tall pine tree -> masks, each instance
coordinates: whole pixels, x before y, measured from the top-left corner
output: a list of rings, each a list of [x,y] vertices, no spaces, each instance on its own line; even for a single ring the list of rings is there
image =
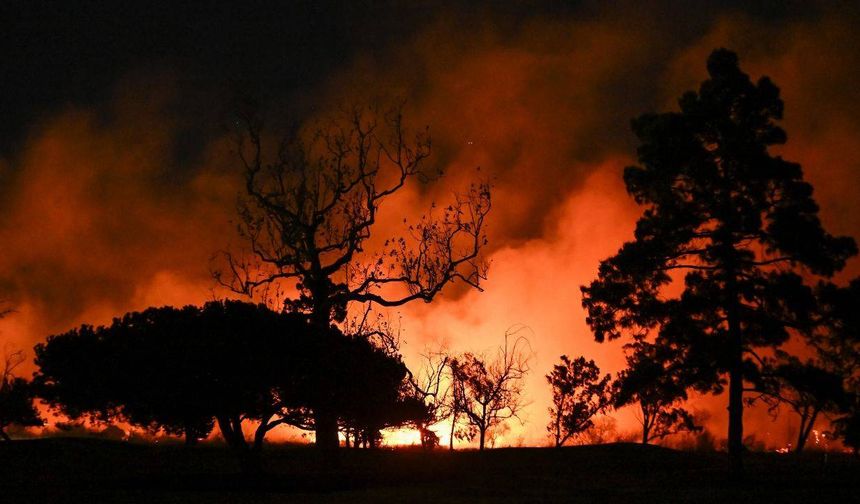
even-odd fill
[[[811,185],[804,181],[801,167],[769,152],[768,147],[785,143],[787,134],[776,123],[782,118],[783,104],[777,87],[765,76],[755,83],[739,68],[737,55],[721,48],[710,55],[707,64],[709,77],[696,92],[686,92],[679,101],[680,111],[643,115],[631,123],[640,143],[638,150],[639,165],[626,168],[623,174],[628,193],[645,209],[636,227],[634,240],[624,244],[616,255],[601,262],[598,279],[582,289],[589,322],[599,342],[626,334],[655,335],[657,344],[673,346],[686,366],[696,369],[699,389],[721,392],[728,381],[729,411],[728,443],[731,474],[742,474],[744,382],[756,374],[761,350],[781,346],[789,337],[788,325],[804,316],[810,293],[798,273],[802,272],[829,277],[858,251],[852,238],[828,235],[820,223]]]

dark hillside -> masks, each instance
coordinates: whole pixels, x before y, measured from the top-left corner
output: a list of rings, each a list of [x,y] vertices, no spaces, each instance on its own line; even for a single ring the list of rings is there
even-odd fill
[[[214,445],[190,449],[180,446],[157,446],[84,439],[44,439],[10,443],[0,448],[0,463],[5,468],[0,491],[4,502],[344,502],[526,502],[543,501],[586,502],[806,502],[849,501],[860,493],[860,461],[848,456],[812,453],[802,457],[761,454],[750,455],[748,483],[740,486],[727,485],[725,454],[681,452],[650,446],[621,444],[554,449],[528,448],[454,452],[440,451],[429,454],[414,450],[342,451],[340,468],[326,471],[312,449],[301,447],[273,447],[264,454],[265,475],[250,479],[242,475],[230,452]]]

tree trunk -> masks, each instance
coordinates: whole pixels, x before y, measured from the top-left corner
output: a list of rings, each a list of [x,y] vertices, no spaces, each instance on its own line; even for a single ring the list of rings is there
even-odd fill
[[[729,418],[728,441],[730,475],[736,479],[741,477],[743,473],[743,394],[742,373],[740,365],[734,364],[731,369],[729,375],[730,382],[729,387]]]
[[[263,445],[265,437],[268,431],[268,423],[271,417],[263,417],[260,424],[256,429],[254,437],[253,450],[258,451],[262,450]]]
[[[317,408],[314,412],[315,444],[318,448],[329,451],[334,451],[338,449],[339,445],[337,419],[336,415],[324,408]]]
[[[555,419],[554,431],[555,445],[557,449],[563,446],[564,440],[562,439],[561,426],[561,413],[557,409],[555,414],[556,418]]]
[[[479,449],[481,451],[483,451],[485,446],[485,438],[488,425],[487,416],[487,404],[481,404],[481,417],[480,415],[481,423],[479,429],[480,434]]]
[[[454,451],[454,445],[455,431],[457,418],[455,414],[452,419],[452,424],[450,432],[449,445],[449,451]]]
[[[323,398],[313,411],[314,419],[315,444],[317,448],[327,451],[336,451],[339,447],[337,415],[326,401],[333,396],[333,389],[334,385],[329,378],[329,374],[325,368],[330,366],[329,362],[321,352],[318,356],[321,360],[318,364],[322,373],[319,378],[318,386]],[[326,277],[323,281],[318,278],[311,282],[313,286],[311,290],[313,294],[314,304],[311,316],[311,324],[321,341],[328,339],[331,321],[331,307],[328,299],[329,293],[325,287],[329,281]]]
[[[642,439],[642,444],[645,445],[650,441],[651,419],[646,410],[644,403],[640,400],[640,409],[642,413],[642,424],[643,428]]]
[[[216,419],[223,436],[229,447],[237,454],[241,470],[245,475],[258,475],[261,471],[261,465],[259,457],[260,450],[257,449],[256,436],[254,446],[250,447],[245,439],[241,426],[241,420],[235,417],[231,418],[230,417],[218,416]]]
[[[742,479],[743,473],[743,342],[739,316],[739,310],[737,296],[733,287],[734,282],[730,282],[727,287],[729,299],[728,315],[729,333],[731,345],[731,362],[729,372],[729,415],[728,438],[729,471],[731,479],[736,480]]]
[[[818,410],[816,408],[811,415],[803,416],[801,418],[799,433],[795,451],[798,453],[802,452],[814,426],[818,414]]]
[[[197,445],[197,438],[195,434],[192,429],[186,428],[184,435],[184,443],[187,447],[191,447]]]
[[[218,416],[216,418],[223,437],[228,445],[233,449],[240,450],[247,448],[247,444],[244,438],[244,435],[241,429],[241,423],[235,419],[223,416]]]

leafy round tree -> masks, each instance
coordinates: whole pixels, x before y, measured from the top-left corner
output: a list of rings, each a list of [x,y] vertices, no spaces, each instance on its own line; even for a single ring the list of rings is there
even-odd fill
[[[783,104],[777,87],[765,76],[754,83],[740,70],[737,55],[723,48],[713,52],[707,61],[708,77],[696,92],[687,92],[679,99],[680,111],[644,115],[632,121],[633,131],[639,139],[638,165],[624,169],[626,189],[645,210],[636,227],[634,240],[623,245],[616,255],[601,262],[598,279],[583,288],[583,303],[597,340],[658,331],[657,344],[677,346],[686,365],[700,371],[698,388],[720,392],[728,378],[729,414],[728,442],[732,475],[742,473],[744,382],[759,364],[756,355],[762,349],[778,347],[789,338],[788,322],[804,315],[808,291],[799,275],[801,271],[829,277],[858,251],[852,238],[831,236],[822,228],[810,184],[804,181],[801,167],[769,152],[769,147],[786,142],[786,132],[776,124],[782,118]]]
[[[635,403],[639,408],[639,421],[642,426],[642,443],[646,444],[682,432],[695,432],[701,430],[691,413],[681,406],[686,399],[691,378],[671,347],[659,346],[640,340],[628,346],[627,364],[628,368],[622,371],[613,385],[613,402],[615,407],[620,407]]]
[[[860,278],[855,278],[847,286],[838,286],[828,282],[817,286],[816,295],[820,319],[810,334],[810,341],[817,353],[817,365],[830,374],[838,377],[842,395],[839,402],[831,400],[840,395],[833,385],[823,388],[804,382],[806,394],[797,394],[796,397],[805,400],[798,402],[802,406],[812,406],[813,412],[816,406],[839,406],[839,411],[833,423],[835,433],[842,438],[843,443],[857,451],[860,446]]]
[[[550,409],[550,421],[546,429],[553,436],[555,447],[560,447],[573,436],[581,433],[593,426],[593,417],[610,406],[611,398],[609,387],[611,376],[607,374],[601,378],[599,368],[592,359],[587,361],[583,356],[570,361],[569,356],[561,355],[561,364],[556,364],[550,374],[545,377],[552,388],[553,403]]]
[[[426,415],[423,401],[409,394],[406,366],[393,348],[380,346],[370,338],[347,336],[334,328],[324,334],[313,332],[302,314],[274,312],[264,305],[229,300],[208,302],[202,307],[163,307],[125,314],[104,327],[85,326],[53,337],[36,346],[37,380],[42,398],[71,419],[86,417],[98,422],[122,421],[153,431],[184,434],[188,443],[207,437],[216,423],[225,442],[239,454],[244,470],[259,470],[259,455],[268,431],[285,424],[312,430],[312,407],[324,400],[339,411],[338,422],[352,432],[359,433],[369,446],[377,445],[380,429],[412,423]],[[242,427],[254,423],[252,440],[247,440]]]
[[[821,414],[837,414],[848,405],[843,376],[831,369],[827,369],[822,362],[810,359],[804,362],[794,356],[788,356],[775,367],[773,374],[774,389],[772,398],[776,405],[785,404],[796,413],[799,419],[798,435],[795,447],[795,452],[802,452],[818,418]]]
[[[183,308],[161,307],[126,314],[104,327],[87,326],[54,336],[36,346],[37,382],[42,397],[62,413],[74,419],[84,416],[99,422],[125,421],[150,430],[185,434],[188,443],[208,435],[216,420],[227,444],[241,452],[249,448],[242,431],[242,423],[247,420],[257,421],[252,448],[259,450],[267,431],[293,418],[282,414],[287,408],[304,404],[309,391],[295,384],[310,381],[304,378],[321,354],[308,345],[306,324],[300,317],[276,313],[261,305],[226,301],[208,303],[201,308],[189,306]]]
[[[372,341],[359,337],[343,337],[326,359],[333,359],[337,384],[335,395],[342,428],[345,432],[353,434],[354,446],[377,447],[381,439],[381,429],[416,423],[428,414],[423,399],[413,394],[409,386],[407,368],[398,354],[392,354],[374,345]]]

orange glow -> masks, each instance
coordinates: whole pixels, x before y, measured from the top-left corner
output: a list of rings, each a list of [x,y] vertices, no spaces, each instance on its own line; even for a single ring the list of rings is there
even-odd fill
[[[387,430],[383,431],[383,446],[396,447],[421,446],[420,433],[414,429],[398,429],[394,430]]]

